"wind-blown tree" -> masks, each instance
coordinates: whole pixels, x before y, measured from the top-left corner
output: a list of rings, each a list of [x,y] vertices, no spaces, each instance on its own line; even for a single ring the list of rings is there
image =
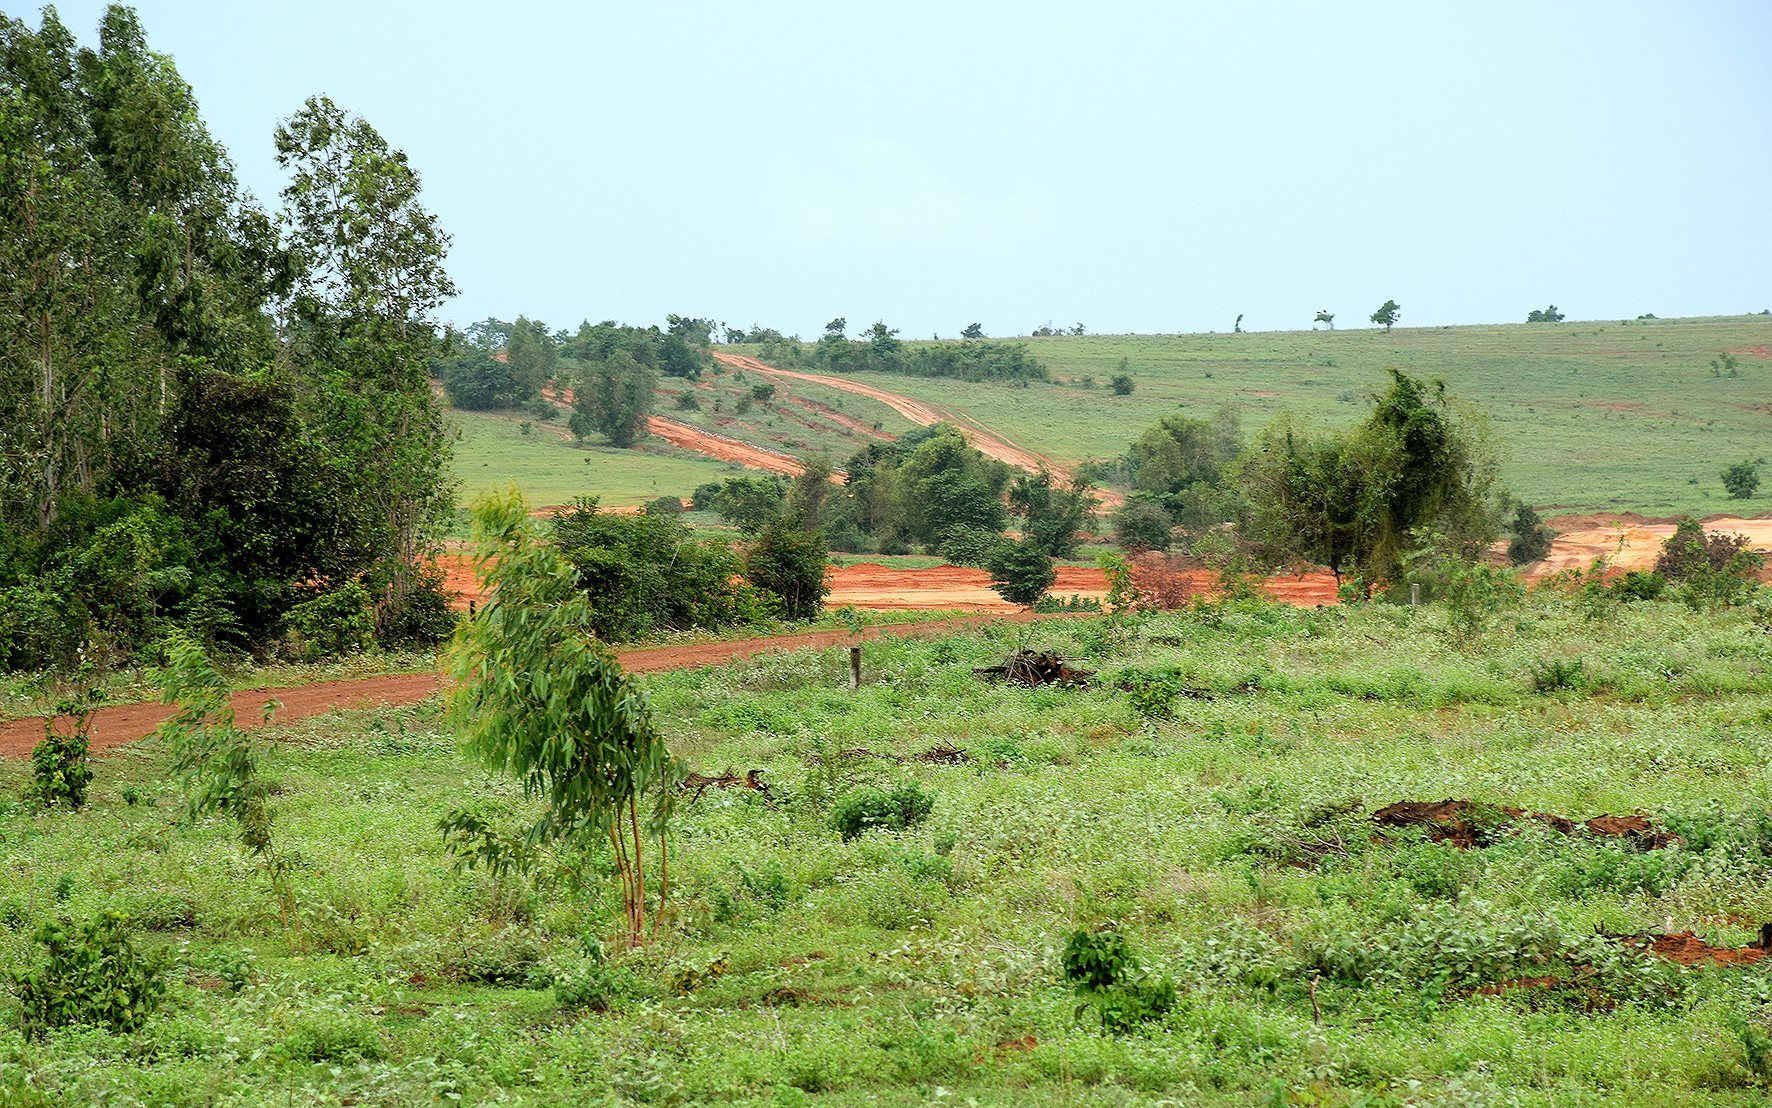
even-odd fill
[[[1335,315],[1326,309],[1319,309],[1315,314],[1313,320],[1313,326],[1317,323],[1323,323],[1328,330],[1333,330]]]
[[[1565,317],[1564,313],[1560,312],[1554,304],[1544,309],[1532,309],[1528,314],[1526,322],[1531,323],[1552,323],[1561,322]]]
[[[1400,307],[1393,299],[1387,299],[1369,318],[1371,322],[1384,326],[1388,332],[1400,317]]]
[[[1479,557],[1500,531],[1500,506],[1495,492],[1496,458],[1484,424],[1477,417],[1455,411],[1440,382],[1426,383],[1394,370],[1392,384],[1379,398],[1369,418],[1351,433],[1314,434],[1283,418],[1270,426],[1240,467],[1241,483],[1251,511],[1245,534],[1271,562],[1307,559],[1328,566],[1338,580],[1351,568],[1372,584],[1399,579],[1405,556],[1432,545],[1469,562]]]
[[[456,289],[442,266],[449,240],[419,200],[420,180],[403,153],[392,148],[372,126],[319,95],[276,129],[277,161],[292,177],[284,192],[287,247],[297,263],[293,288],[282,309],[300,360],[324,383],[328,429],[358,480],[351,497],[368,509],[379,555],[368,579],[377,594],[377,628],[390,630],[404,618],[408,595],[419,585],[419,559],[453,505],[444,473],[449,447],[445,427],[431,396],[429,368],[441,340],[432,314]]]
[[[685,769],[669,752],[651,717],[646,691],[635,685],[594,633],[589,600],[556,550],[539,538],[522,499],[514,493],[482,502],[472,511],[477,572],[488,601],[458,631],[448,655],[453,684],[448,713],[466,753],[489,768],[518,777],[527,795],[543,803],[542,817],[517,840],[501,838],[474,812],[454,812],[442,822],[452,849],[467,862],[523,869],[533,864],[539,852],[554,847],[586,854],[606,843],[621,887],[627,943],[638,946],[646,940],[646,842],[657,839],[660,909],[668,894],[667,830],[675,788]]]

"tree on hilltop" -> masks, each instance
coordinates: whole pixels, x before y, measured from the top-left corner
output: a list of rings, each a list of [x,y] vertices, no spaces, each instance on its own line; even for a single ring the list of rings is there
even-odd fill
[[[1387,299],[1369,318],[1371,322],[1383,325],[1388,332],[1400,317],[1400,306],[1392,299]]]

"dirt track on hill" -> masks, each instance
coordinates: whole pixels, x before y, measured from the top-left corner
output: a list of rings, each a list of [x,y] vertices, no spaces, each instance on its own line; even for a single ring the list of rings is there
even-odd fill
[[[694,451],[717,459],[737,463],[745,467],[788,476],[798,476],[804,472],[804,466],[791,456],[711,433],[687,424],[657,416],[649,416],[646,423],[649,433],[679,448]]]
[[[409,705],[432,695],[441,685],[439,674],[422,673],[322,682],[297,687],[248,690],[233,693],[231,700],[239,725],[250,730],[263,725],[261,708],[272,698],[282,702],[274,722],[284,724],[339,709]],[[856,641],[848,631],[817,631],[696,645],[634,648],[617,652],[618,661],[628,672],[640,674],[714,666],[766,653],[845,646]],[[144,738],[175,711],[172,707],[152,702],[104,707],[94,715],[91,731],[91,750],[97,754]],[[933,634],[998,621],[1019,622],[1047,618],[1022,610],[937,621],[872,627],[863,630],[862,639]],[[28,757],[33,746],[42,738],[44,722],[42,716],[0,723],[0,757]]]
[[[1028,472],[1038,472],[1042,467],[1059,479],[1068,480],[1074,476],[1069,469],[1040,454],[1017,445],[968,416],[898,394],[840,377],[782,369],[750,357],[715,351],[714,358],[733,367],[769,376],[812,383],[872,398],[888,405],[909,421],[920,426],[929,426],[939,422],[949,422],[960,428],[974,447],[984,454]],[[1114,508],[1124,502],[1123,495],[1099,488],[1096,492],[1104,508]]]

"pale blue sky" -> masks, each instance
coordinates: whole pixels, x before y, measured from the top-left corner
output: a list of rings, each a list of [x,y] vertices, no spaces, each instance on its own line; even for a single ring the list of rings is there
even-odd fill
[[[605,318],[648,324],[672,311],[814,335],[835,314],[858,326],[882,317],[910,337],[950,336],[975,319],[993,336],[1082,320],[1092,332],[1227,331],[1240,311],[1247,329],[1302,329],[1319,306],[1358,326],[1386,296],[1400,301],[1405,325],[1515,321],[1551,301],[1576,318],[1727,314],[1772,306],[1772,3],[1180,4],[261,3],[147,0],[136,5],[152,47],[173,56],[249,188],[272,207],[282,180],[272,158],[272,127],[320,91],[377,126],[423,173],[426,199],[455,239],[449,267],[462,292],[444,313],[456,322],[525,313],[559,327]],[[92,42],[102,3],[58,4],[71,30]],[[0,0],[7,13],[35,22],[36,6]]]

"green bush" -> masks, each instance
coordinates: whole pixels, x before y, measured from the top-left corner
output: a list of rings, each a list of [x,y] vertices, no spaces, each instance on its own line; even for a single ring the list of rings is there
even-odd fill
[[[953,565],[980,568],[984,568],[995,551],[1005,541],[1001,533],[982,528],[959,526],[950,530],[942,539],[937,548],[937,552]]]
[[[1034,539],[1024,539],[1018,542],[1004,542],[991,554],[986,567],[992,576],[992,588],[1010,603],[1032,607],[1056,580],[1056,573],[1050,557]]]
[[[302,656],[308,660],[338,656],[366,649],[373,643],[374,624],[371,596],[360,582],[352,581],[329,591],[320,593],[290,609],[286,620],[300,640]]]
[[[875,829],[901,831],[920,823],[932,810],[936,797],[913,781],[902,781],[889,792],[870,787],[854,790],[838,798],[832,809],[831,824],[846,842],[866,832]]]
[[[1623,601],[1647,601],[1659,599],[1666,590],[1667,580],[1656,572],[1632,570],[1606,587],[1609,594]]]
[[[776,613],[773,598],[738,579],[744,563],[721,541],[695,542],[677,514],[618,515],[600,511],[594,498],[583,498],[554,521],[554,535],[559,553],[577,570],[579,585],[589,597],[592,626],[599,638],[609,642],[631,641],[662,630],[708,629],[765,621]]]
[[[45,736],[32,750],[32,778],[24,792],[24,800],[44,809],[60,807],[75,811],[84,806],[87,790],[93,776],[89,754],[89,737],[91,718],[96,706],[96,695],[89,691],[83,699],[59,701],[53,716],[45,722]],[[55,730],[55,719],[69,716],[73,722],[71,730],[65,734]]]
[[[1152,499],[1132,498],[1128,500],[1113,514],[1113,528],[1116,542],[1127,551],[1167,551],[1171,545],[1174,522],[1168,511]]]
[[[1069,936],[1061,956],[1061,968],[1081,998],[1077,1014],[1094,1009],[1105,1032],[1120,1033],[1168,1013],[1175,1005],[1178,996],[1174,982],[1168,979],[1140,979],[1137,959],[1125,938],[1110,930],[1091,932],[1079,928]]]
[[[1751,459],[1727,466],[1721,473],[1721,480],[1730,499],[1748,499],[1753,496],[1759,485],[1758,467]]]
[[[12,983],[20,1001],[20,1026],[29,1038],[40,1038],[51,1029],[78,1024],[102,1025],[117,1033],[135,1032],[158,1007],[164,995],[164,955],[139,953],[132,940],[126,915],[107,911],[84,923],[48,922],[33,937],[45,950],[45,960],[37,969],[14,975]]]
[[[1540,693],[1562,690],[1573,690],[1582,688],[1586,682],[1583,659],[1578,658],[1548,658],[1529,663],[1529,674],[1534,691]]]
[[[1542,522],[1534,509],[1528,504],[1521,502],[1516,505],[1514,517],[1510,525],[1511,536],[1508,543],[1507,552],[1510,563],[1516,567],[1540,560],[1548,554],[1556,532]]]

